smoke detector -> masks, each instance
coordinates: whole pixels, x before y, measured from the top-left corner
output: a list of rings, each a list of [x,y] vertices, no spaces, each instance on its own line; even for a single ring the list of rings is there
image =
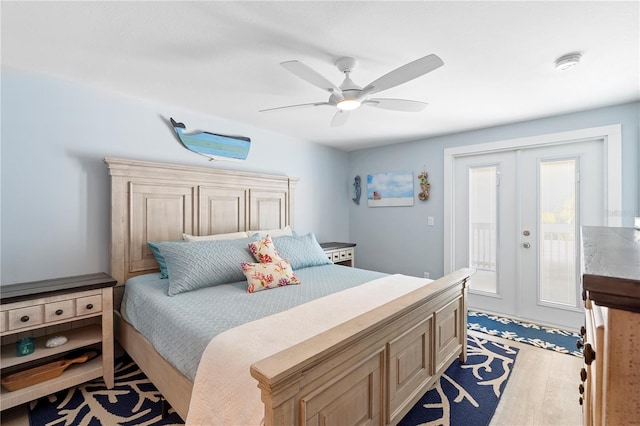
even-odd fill
[[[579,53],[572,53],[559,57],[555,62],[555,70],[563,71],[573,67],[579,64],[582,55]]]

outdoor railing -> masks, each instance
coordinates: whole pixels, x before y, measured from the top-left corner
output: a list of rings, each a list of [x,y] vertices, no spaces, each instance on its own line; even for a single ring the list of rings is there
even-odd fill
[[[496,271],[496,232],[495,225],[491,223],[471,223],[470,230],[470,267],[481,270]]]

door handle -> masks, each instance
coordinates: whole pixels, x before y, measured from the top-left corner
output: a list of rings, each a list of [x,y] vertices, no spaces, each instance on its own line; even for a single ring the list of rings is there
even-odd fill
[[[526,242],[522,244],[523,247],[528,249],[529,247],[530,249],[530,243],[528,242]]]

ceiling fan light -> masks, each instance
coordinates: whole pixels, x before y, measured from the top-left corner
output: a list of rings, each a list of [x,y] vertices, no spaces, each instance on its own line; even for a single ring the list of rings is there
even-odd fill
[[[356,99],[344,99],[337,103],[337,108],[343,110],[348,111],[356,109],[361,105],[360,101]]]

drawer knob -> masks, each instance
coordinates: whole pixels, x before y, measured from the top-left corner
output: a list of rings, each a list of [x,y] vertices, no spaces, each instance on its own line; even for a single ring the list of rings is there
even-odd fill
[[[596,357],[596,352],[595,352],[590,344],[586,344],[583,352],[584,354],[585,363],[590,366],[595,359]]]
[[[581,326],[580,331],[580,335],[585,336],[586,334],[586,330],[585,326]]]
[[[91,310],[89,309],[93,309],[93,304],[89,303],[91,304],[88,304],[86,305],[86,309]]]
[[[583,399],[581,396],[579,399],[579,405],[581,405],[582,407],[583,403]]]
[[[580,371],[580,377],[583,382],[586,381],[587,377],[587,373],[585,368],[582,368]]]
[[[55,314],[58,315],[58,316],[63,314],[63,310],[61,309],[59,309],[55,311]]]
[[[21,323],[22,322],[25,323],[29,321],[30,319],[31,318],[27,315],[25,315],[20,318]]]
[[[576,342],[576,346],[578,350],[581,350],[582,349],[584,345],[582,341],[581,340],[577,340]]]
[[[584,385],[582,384],[580,384],[578,390],[579,388],[579,393],[582,394],[584,393]]]

